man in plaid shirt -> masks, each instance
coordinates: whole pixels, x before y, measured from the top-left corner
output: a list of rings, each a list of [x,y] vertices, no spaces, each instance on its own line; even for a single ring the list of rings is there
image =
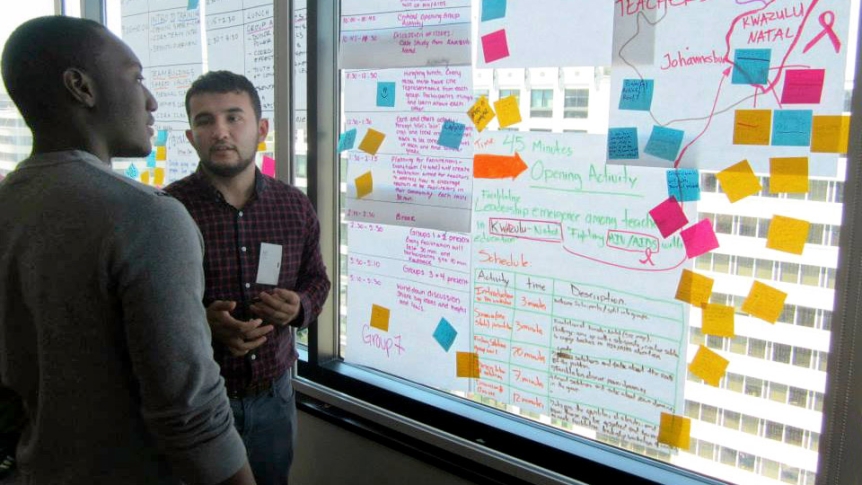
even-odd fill
[[[292,460],[296,425],[294,392],[290,380],[290,369],[297,359],[292,328],[306,328],[319,314],[331,287],[319,248],[319,223],[309,199],[299,190],[262,174],[253,163],[257,149],[268,133],[268,120],[261,118],[261,104],[255,88],[246,77],[225,71],[212,71],[195,80],[187,94],[185,102],[191,128],[185,133],[201,159],[196,172],[170,185],[165,190],[184,204],[199,227],[205,242],[204,267],[206,285],[204,301],[213,336],[214,353],[225,381],[237,428],[248,450],[250,464],[258,484],[285,484]]]

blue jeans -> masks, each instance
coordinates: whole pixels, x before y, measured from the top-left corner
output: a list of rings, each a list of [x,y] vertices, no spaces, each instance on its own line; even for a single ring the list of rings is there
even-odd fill
[[[287,373],[275,380],[273,387],[268,391],[258,396],[239,399],[230,399],[235,425],[246,447],[250,466],[258,485],[287,485],[288,475],[293,459],[293,447],[296,435],[296,419],[295,392],[292,386],[290,372]]]

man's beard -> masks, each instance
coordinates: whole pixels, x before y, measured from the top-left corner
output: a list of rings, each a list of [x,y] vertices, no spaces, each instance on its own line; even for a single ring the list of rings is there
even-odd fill
[[[248,166],[254,162],[254,155],[250,158],[241,160],[238,164],[222,165],[214,163],[210,159],[204,160],[202,158],[201,162],[206,170],[218,177],[227,179],[232,178],[244,171]]]

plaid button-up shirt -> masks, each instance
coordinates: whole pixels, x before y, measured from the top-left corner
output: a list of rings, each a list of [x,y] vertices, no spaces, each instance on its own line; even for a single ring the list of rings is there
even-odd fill
[[[318,219],[308,198],[298,189],[256,172],[254,194],[241,211],[228,204],[220,192],[205,179],[199,168],[196,172],[170,185],[164,190],[183,203],[199,227],[205,242],[204,267],[206,286],[203,303],[206,307],[215,300],[229,300],[238,303],[231,315],[240,320],[255,318],[248,309],[253,297],[274,287],[256,284],[261,243],[277,244],[283,247],[278,287],[296,292],[300,296],[301,309],[296,321],[291,324],[304,329],[318,316],[327,297],[330,285],[320,253]],[[214,354],[230,392],[276,379],[289,369],[298,358],[290,327],[275,327],[264,344],[242,357],[235,357],[222,345],[214,341]]]

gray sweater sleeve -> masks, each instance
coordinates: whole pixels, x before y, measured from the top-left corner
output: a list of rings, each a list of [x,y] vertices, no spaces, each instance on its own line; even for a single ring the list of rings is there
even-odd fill
[[[245,448],[233,425],[232,415],[219,369],[213,358],[210,331],[201,301],[204,288],[202,260],[203,242],[196,225],[180,203],[167,196],[150,196],[136,206],[135,217],[124,217],[105,252],[111,254],[112,281],[117,281],[130,360],[141,395],[141,413],[155,441],[169,461],[178,477],[190,484],[209,484],[221,482],[235,473],[246,460]]]

